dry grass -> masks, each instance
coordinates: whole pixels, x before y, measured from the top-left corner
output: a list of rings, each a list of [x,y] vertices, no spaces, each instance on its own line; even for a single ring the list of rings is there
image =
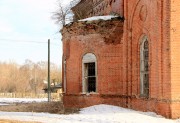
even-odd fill
[[[53,102],[47,103],[49,102],[45,102],[41,103],[29,103],[25,104],[21,103],[14,104],[12,105],[0,106],[0,111],[13,112],[46,112],[56,114],[65,114],[78,113],[79,109],[65,109],[62,103],[63,102]]]
[[[20,121],[10,120],[6,120],[2,119],[4,120],[0,119],[0,123],[41,123],[39,122],[32,122]]]
[[[0,106],[0,111],[13,112],[46,112],[56,114],[67,114],[78,113],[79,109],[64,109],[64,107],[62,103],[63,102],[53,102],[47,103],[49,102],[45,102],[41,103],[26,103],[28,104],[19,103],[10,105]],[[38,122],[32,122],[22,121],[18,121],[10,120],[0,119],[0,123],[40,123]]]

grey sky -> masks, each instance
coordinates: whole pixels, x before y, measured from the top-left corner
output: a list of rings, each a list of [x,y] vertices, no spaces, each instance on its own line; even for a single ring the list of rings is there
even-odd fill
[[[58,25],[53,24],[55,23],[51,19],[51,12],[54,12],[57,8],[57,0],[0,0],[0,61],[7,61],[11,60],[15,61],[20,64],[24,63],[25,59],[29,59],[35,62],[43,60],[44,61],[48,60],[47,59],[47,43],[48,38],[50,38],[52,43],[51,48],[51,61],[61,66],[62,46],[61,37],[59,33],[58,34],[59,29]],[[70,0],[65,0],[64,3],[68,3],[69,1]],[[45,43],[40,43],[43,42]]]

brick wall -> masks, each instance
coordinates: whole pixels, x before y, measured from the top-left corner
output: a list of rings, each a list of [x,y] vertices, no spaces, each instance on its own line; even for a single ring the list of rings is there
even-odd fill
[[[170,66],[171,70],[171,97],[172,101],[173,101],[171,106],[172,112],[172,116],[173,118],[180,117],[180,83],[180,49],[180,26],[179,22],[180,16],[179,18],[180,10],[180,2],[177,0],[171,0],[170,5],[171,5],[170,8],[170,49],[167,50],[170,50],[171,62]]]
[[[121,16],[123,16],[123,0],[94,0],[93,3],[94,4],[93,7],[93,16],[100,15],[106,15],[113,14],[117,14]]]
[[[102,103],[118,105],[144,111],[153,111],[169,118],[176,118],[180,117],[180,104],[179,95],[180,91],[179,87],[180,75],[180,59],[179,55],[180,49],[180,44],[179,39],[180,35],[179,18],[178,16],[180,12],[180,3],[176,0],[171,1],[169,0],[155,0],[151,1],[147,0],[124,0],[124,4],[120,4],[115,3],[113,9],[124,6],[123,13],[125,19],[123,23],[117,22],[116,20],[107,22],[97,21],[89,24],[88,22],[75,23],[69,27],[67,25],[63,30],[63,38],[64,54],[67,58],[67,92],[64,97],[64,102],[66,106],[72,106],[83,107]],[[98,68],[98,94],[94,95],[85,95],[81,94],[82,90],[82,65],[81,61],[84,54],[90,52],[95,54],[97,58]],[[142,98],[140,95],[140,45],[144,36],[147,36],[149,43],[149,89],[149,98]],[[103,34],[101,30],[106,30]],[[118,27],[113,31],[114,27]]]
[[[172,99],[178,99],[179,101],[180,97],[180,88],[179,90],[180,84],[180,54],[179,55],[180,51],[180,30],[179,19],[178,15],[180,14],[180,5],[179,1],[175,0],[171,3],[170,24],[170,43],[171,59],[171,77],[172,87],[171,85],[172,93]]]
[[[89,17],[90,15],[91,17],[93,10],[92,12],[93,6],[93,0],[81,0],[77,5],[72,8],[72,10],[74,14],[74,19],[75,21],[78,20]]]
[[[124,45],[125,52],[125,56],[127,56],[126,62],[127,64],[126,66],[127,72],[125,73],[127,77],[126,79],[128,83],[128,91],[129,95],[135,96],[137,98],[130,100],[131,108],[135,109],[139,109],[145,111],[154,111],[163,115],[167,117],[171,117],[171,113],[169,101],[171,101],[171,92],[170,69],[169,65],[170,63],[169,50],[169,46],[168,17],[169,19],[168,12],[168,2],[143,0],[126,0],[124,4],[125,6],[125,11],[124,13],[126,21],[126,28],[127,32],[124,36],[126,45]],[[140,53],[139,55],[140,46],[143,36],[147,36],[149,43],[149,84],[150,89],[149,93],[149,97],[147,100],[140,97],[140,69]]]
[[[66,59],[66,93],[64,97],[65,100],[64,103],[73,106],[68,102],[76,102],[76,105],[85,106],[95,104],[96,100],[94,101],[87,101],[80,103],[82,99],[91,100],[87,97],[95,98],[99,97],[97,102],[107,102],[107,100],[103,101],[103,94],[112,95],[123,95],[122,89],[123,89],[122,71],[123,67],[122,60],[122,53],[123,51],[121,41],[122,43],[123,25],[123,19],[117,18],[112,20],[106,21],[79,22],[76,22],[69,26],[69,25],[65,26],[62,31],[63,37],[63,55]],[[94,95],[88,96],[82,94],[82,56],[87,53],[92,53],[96,55],[97,61],[97,90],[98,94],[94,97]]]

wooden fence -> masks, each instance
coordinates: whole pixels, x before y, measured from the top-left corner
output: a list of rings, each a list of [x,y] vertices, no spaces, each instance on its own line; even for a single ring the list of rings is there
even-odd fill
[[[48,96],[48,94],[46,93],[39,94],[31,93],[0,93],[0,98],[47,98]],[[62,94],[60,93],[51,93],[51,100],[56,101],[61,101],[62,97]]]

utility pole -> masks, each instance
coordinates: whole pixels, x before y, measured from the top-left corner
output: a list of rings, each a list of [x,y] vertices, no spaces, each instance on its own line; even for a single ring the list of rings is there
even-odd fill
[[[48,102],[52,101],[51,100],[51,95],[50,82],[50,39],[48,39]]]
[[[34,86],[35,96],[37,93],[37,87],[35,86],[37,86],[36,73],[36,65],[34,63]]]

